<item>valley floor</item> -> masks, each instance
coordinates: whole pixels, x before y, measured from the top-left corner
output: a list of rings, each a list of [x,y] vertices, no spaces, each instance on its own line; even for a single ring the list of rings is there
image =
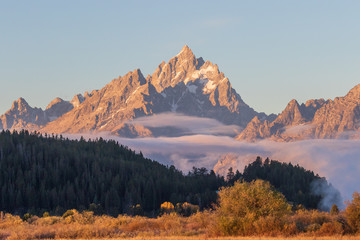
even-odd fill
[[[304,237],[300,236],[296,237],[287,237],[289,238],[283,237],[212,237],[200,236],[192,237],[176,236],[173,236],[169,237],[146,237],[124,238],[120,238],[126,240],[126,239],[137,240],[360,240],[360,236],[342,236],[322,237]],[[95,239],[98,240],[114,240],[114,238],[104,238],[102,239]],[[59,239],[62,240],[69,240],[67,239]],[[86,240],[84,239],[77,239],[80,240]]]
[[[307,231],[300,231],[293,228],[291,232],[276,230],[276,226],[269,221],[264,225],[260,226],[262,233],[253,233],[260,236],[242,237],[214,237],[221,235],[221,231],[216,231],[215,217],[214,213],[207,211],[199,212],[188,217],[182,217],[175,214],[165,214],[156,218],[150,218],[137,216],[133,217],[120,214],[117,218],[105,215],[99,216],[94,216],[92,212],[84,211],[81,213],[75,210],[69,210],[62,217],[58,216],[46,216],[40,217],[25,214],[23,218],[16,215],[6,214],[0,217],[0,240],[18,240],[57,239],[62,240],[75,239],[100,240],[121,239],[144,240],[268,240],[335,240],[339,239],[344,240],[360,240],[360,235],[340,235],[345,232],[335,220],[341,219],[341,215],[331,217],[328,213],[313,211],[298,212],[297,215],[291,216],[298,225],[307,223],[306,227]],[[268,237],[265,235],[276,236],[280,237]],[[316,222],[324,222],[322,225]],[[270,229],[266,230],[267,225]]]

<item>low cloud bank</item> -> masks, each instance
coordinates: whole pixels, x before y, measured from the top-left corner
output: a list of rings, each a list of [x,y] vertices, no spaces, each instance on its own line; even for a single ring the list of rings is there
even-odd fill
[[[93,138],[101,136],[108,139],[112,139],[137,151],[141,151],[145,156],[158,161],[164,164],[173,165],[185,172],[191,170],[193,166],[213,169],[220,159],[224,159],[224,154],[229,154],[235,156],[235,161],[231,161],[228,165],[221,166],[223,170],[230,167],[237,168],[241,168],[251,161],[255,160],[256,156],[266,157],[283,162],[290,162],[294,164],[298,164],[309,170],[313,171],[321,176],[326,178],[335,188],[339,190],[345,200],[350,199],[353,191],[360,191],[360,140],[307,140],[287,143],[268,141],[262,141],[254,143],[240,142],[226,136],[200,135],[194,135],[171,138],[164,137],[152,138],[142,138],[130,139],[106,135],[95,135],[83,136],[89,138]],[[319,188],[320,190],[324,193],[324,189]]]
[[[226,125],[214,119],[209,118],[205,118],[193,116],[189,116],[177,113],[162,113],[159,114],[137,118],[128,122],[128,123],[141,125],[145,127],[158,128],[171,127],[179,129],[183,131],[182,135],[194,135],[198,134],[211,135],[235,136],[241,132],[241,127],[234,125]]]
[[[176,138],[164,138],[130,139],[118,138],[117,140],[123,144],[135,149],[140,150],[147,156],[163,163],[168,164],[173,164],[177,167],[186,172],[194,166],[212,169],[223,155],[230,153],[237,155],[239,160],[245,163],[255,160],[256,156],[270,157],[271,159],[298,164],[323,176],[337,188],[345,199],[351,199],[351,194],[355,191],[360,191],[360,141],[356,140],[310,140],[287,143],[283,143],[268,141],[263,141],[255,143],[238,142],[229,137],[196,135]],[[236,168],[239,164],[232,167]]]

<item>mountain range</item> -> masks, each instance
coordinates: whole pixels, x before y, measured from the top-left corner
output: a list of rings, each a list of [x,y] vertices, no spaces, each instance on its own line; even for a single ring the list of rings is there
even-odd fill
[[[181,130],[174,127],[150,127],[131,121],[140,117],[155,116],[164,113],[173,113],[196,117],[213,119],[224,125],[236,125],[243,131],[234,133],[236,140],[253,142],[263,139],[269,139],[277,141],[292,141],[316,138],[357,138],[360,125],[360,85],[355,86],[345,97],[338,97],[333,100],[316,99],[300,104],[295,100],[291,100],[282,113],[269,115],[257,112],[246,104],[237,92],[232,88],[229,79],[219,69],[217,65],[196,57],[188,46],[184,46],[180,53],[166,63],[162,62],[152,74],[145,77],[139,68],[113,80],[101,89],[88,93],[75,95],[71,101],[66,101],[60,98],[56,98],[44,109],[31,107],[22,97],[14,101],[12,107],[0,117],[0,129],[20,130],[24,129],[49,133],[91,133],[106,132],[116,135],[127,137],[173,136],[175,131],[182,135]]]
[[[360,118],[360,84],[351,89],[344,97],[337,97],[333,100],[330,99],[325,101],[324,99],[309,100],[304,104],[299,104],[295,99],[291,100],[283,111],[277,117],[274,121],[270,122],[266,120],[262,122],[258,117],[254,117],[244,130],[235,138],[238,140],[255,141],[261,139],[270,139],[278,141],[292,141],[308,139],[321,139],[344,138],[346,139],[359,138]]]

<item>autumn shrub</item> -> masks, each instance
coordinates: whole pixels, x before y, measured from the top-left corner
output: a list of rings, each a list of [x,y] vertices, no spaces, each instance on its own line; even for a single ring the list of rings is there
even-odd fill
[[[68,210],[62,215],[62,219],[63,217],[64,219],[70,216],[74,215],[75,212],[78,212],[74,209],[70,210]]]
[[[331,217],[327,212],[320,212],[316,210],[308,210],[302,209],[297,211],[290,217],[289,217],[288,221],[291,222],[295,223],[296,226],[299,232],[314,232],[318,231],[323,224],[327,222],[330,222],[332,218]]]
[[[292,216],[288,217],[288,223],[289,227],[292,223],[296,227],[295,232],[297,234],[305,234],[310,236],[314,235],[318,236],[324,236],[341,235],[349,232],[345,219],[343,215],[339,213],[336,215],[326,212],[319,211],[315,210],[307,210],[303,209],[295,212]],[[283,231],[286,233],[288,229]]]
[[[181,222],[180,220],[181,218],[175,213],[171,213],[169,214],[165,214],[158,218],[159,224],[161,227],[161,229],[169,233],[173,233],[174,234],[179,232],[179,226],[181,226]]]
[[[65,212],[62,217],[63,218],[62,222],[69,224],[74,222],[82,224],[90,224],[94,222],[95,221],[94,214],[93,212],[89,211],[82,211],[80,214],[77,210],[73,209]]]
[[[36,239],[54,239],[56,235],[56,233],[55,229],[47,228],[36,228],[34,232],[33,233],[33,238]]]
[[[282,230],[281,235],[289,237],[290,236],[296,235],[300,232],[299,231],[295,223],[296,222],[288,222],[286,223],[285,223]]]
[[[50,217],[49,211],[48,213],[47,211],[43,213],[43,218]]]
[[[175,209],[175,211],[179,214],[183,216],[189,216],[193,214],[194,214],[199,211],[199,207],[198,205],[194,205],[187,202],[183,202],[185,203],[177,203]]]
[[[80,213],[78,213],[74,215],[75,219],[75,221],[81,224],[93,224],[95,220],[94,213],[91,211],[83,211]]]
[[[135,216],[137,217],[132,217],[126,224],[122,224],[122,225],[120,228],[122,231],[135,233],[136,232],[146,232],[159,228],[159,227],[158,223],[153,220],[155,219],[144,218],[146,217]]]
[[[345,210],[345,214],[348,223],[354,233],[360,233],[360,193],[356,192],[351,196],[353,197],[352,201],[347,203],[347,206]]]
[[[23,215],[22,219],[23,221],[27,221],[32,218],[32,215],[29,213],[27,213]]]
[[[340,223],[336,221],[332,221],[334,222],[327,222],[322,225],[319,230],[318,229],[317,235],[325,236],[342,235],[344,232],[343,225]]]
[[[331,208],[330,213],[332,215],[338,215],[340,212],[338,206],[335,204],[333,204]]]
[[[270,221],[270,219],[280,219],[290,214],[291,212],[291,206],[287,202],[284,196],[273,188],[268,182],[261,180],[257,180],[250,183],[244,182],[237,182],[231,187],[222,188],[219,194],[219,206],[216,210],[217,225],[218,235],[254,235],[263,226],[269,225],[274,223],[265,223],[266,220]],[[275,223],[275,224],[283,224],[283,220]],[[281,226],[276,226],[276,228],[281,228]],[[259,219],[264,218],[266,219],[259,220]],[[257,226],[255,223],[258,221]]]
[[[119,230],[115,229],[117,228],[112,228],[100,225],[92,224],[85,224],[71,223],[73,224],[63,225],[59,225],[57,229],[56,230],[56,238],[67,239],[80,239],[78,238],[84,239],[97,238],[114,237],[118,237]]]
[[[285,221],[284,218],[280,218],[272,216],[267,216],[265,217],[261,217],[257,220],[254,223],[254,228],[256,235],[275,236],[282,234],[285,225]]]
[[[174,212],[175,208],[173,204],[170,202],[165,202],[161,204],[160,209],[161,214],[169,213]]]
[[[144,215],[144,212],[140,204],[136,204],[136,205],[130,207],[129,212],[130,210],[130,215],[135,216],[140,216]]]
[[[23,220],[20,217],[20,216],[8,214],[9,213],[5,214],[4,218],[1,222],[0,220],[0,229],[5,229],[9,228],[13,226],[17,226],[22,225],[24,224]]]
[[[214,213],[208,210],[206,210],[204,211],[195,213],[187,218],[189,220],[189,224],[188,228],[199,229],[207,229],[214,221]]]
[[[308,233],[314,234],[316,232],[321,228],[321,225],[317,223],[312,223],[308,225],[305,228],[305,232]]]
[[[33,223],[37,225],[43,226],[48,225],[46,226],[53,225],[60,222],[62,218],[54,216],[48,216],[50,217],[45,217],[39,218]]]

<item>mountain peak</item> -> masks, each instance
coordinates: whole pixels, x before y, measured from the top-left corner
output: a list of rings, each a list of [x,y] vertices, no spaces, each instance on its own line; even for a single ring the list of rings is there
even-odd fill
[[[27,101],[23,98],[21,97],[17,100],[15,101],[18,103],[26,103],[27,105]]]
[[[12,110],[19,109],[23,109],[28,108],[30,107],[26,100],[24,98],[20,97],[18,100],[14,101],[11,108]]]
[[[58,97],[56,98],[50,102],[46,108],[47,109],[49,109],[56,104],[58,104],[64,102],[64,100]]]
[[[146,80],[141,71],[138,67],[137,69],[135,69],[132,73],[131,71],[130,76],[134,78],[135,80],[140,82],[141,86],[142,85],[146,83]]]
[[[192,50],[187,46],[189,45],[184,45],[179,54],[178,55],[185,53],[193,53]]]
[[[299,105],[296,99],[292,99],[288,104],[289,107],[294,106],[299,106]]]
[[[134,76],[138,78],[144,78],[144,77],[140,69],[139,68],[135,69],[135,70],[131,72],[131,71],[127,74],[130,74],[132,76]]]
[[[70,102],[74,107],[78,107],[85,99],[85,98],[89,97],[89,95],[87,91],[85,94],[87,93],[87,97],[85,97],[81,94],[79,94],[75,95],[71,101]]]
[[[346,97],[360,98],[360,84],[357,85],[350,90],[347,94]]]
[[[145,84],[146,82],[146,80],[142,73],[140,69],[135,69],[134,71],[130,71],[122,77],[120,77],[116,79],[114,79],[114,83],[117,85],[119,84],[124,86],[129,85],[137,85],[138,83],[141,85]]]
[[[0,117],[0,125],[3,129],[18,130],[23,129],[27,129],[32,131],[38,129],[40,125],[43,125],[47,123],[47,118],[44,112],[41,108],[32,108],[27,102],[24,98],[20,97],[19,99],[14,101],[11,108],[2,115]]]
[[[183,59],[191,59],[195,58],[195,56],[191,49],[186,45],[185,45],[179,53],[179,54],[176,55],[176,57]]]

